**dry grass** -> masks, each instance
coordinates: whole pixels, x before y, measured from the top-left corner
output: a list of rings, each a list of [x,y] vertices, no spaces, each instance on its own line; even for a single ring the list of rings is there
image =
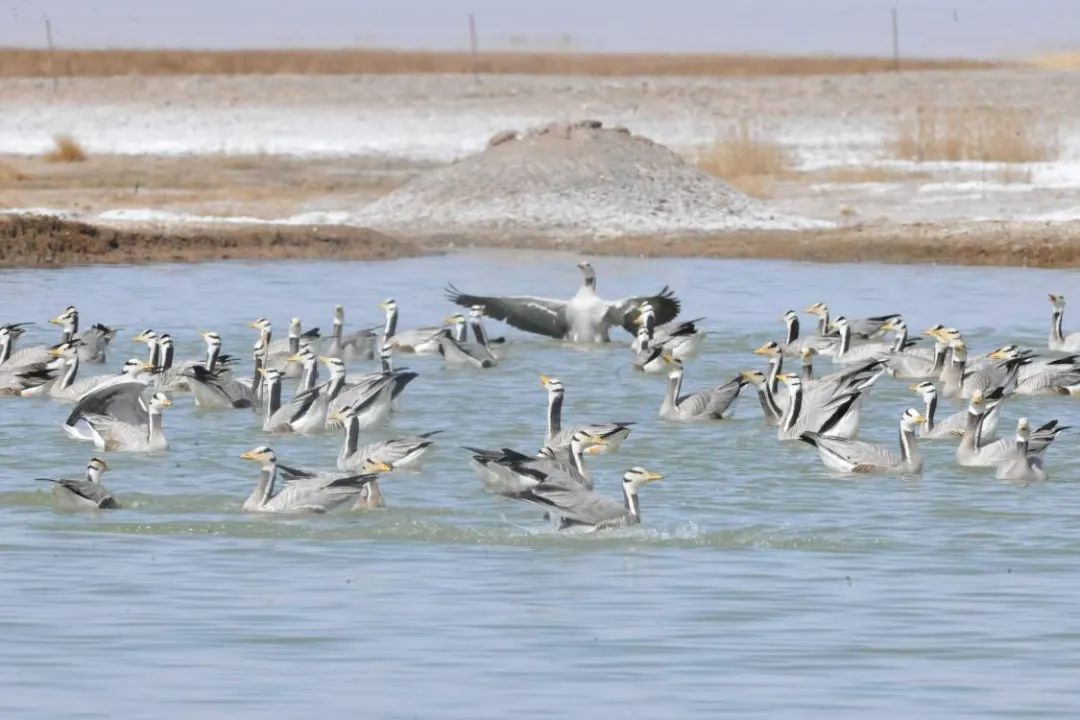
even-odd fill
[[[360,74],[435,73],[552,74],[616,76],[633,75],[714,75],[729,76],[858,74],[893,71],[893,62],[889,57],[779,56],[744,54],[627,54],[508,52],[481,53],[475,62],[468,52],[399,51],[378,49],[219,51],[140,50],[57,50],[54,65],[59,76],[234,74]],[[47,51],[0,47],[0,76],[50,76],[54,66]],[[983,69],[999,67],[1000,63],[952,59],[912,59],[904,61],[904,71],[955,69]]]
[[[757,197],[768,197],[772,181],[791,174],[792,160],[789,153],[781,144],[761,136],[751,128],[749,121],[743,120],[734,131],[714,144],[699,150],[695,159],[697,165],[704,171],[723,180],[744,193]]]
[[[1032,59],[1029,64],[1041,69],[1071,71],[1080,70],[1080,51],[1074,50],[1046,54]]]
[[[29,179],[29,175],[21,171],[11,163],[0,161],[0,183],[15,183],[24,181]]]
[[[814,181],[843,184],[902,182],[908,180],[928,178],[928,174],[920,172],[907,172],[874,165],[862,166],[849,165],[829,168],[809,174]]]
[[[44,159],[49,162],[60,163],[64,163],[83,162],[87,160],[87,156],[84,150],[72,136],[65,134],[54,135],[54,149],[48,152],[44,155]]]
[[[916,113],[902,116],[897,121],[890,148],[897,158],[918,161],[972,161],[1018,163],[1052,160],[1059,156],[1061,149],[1057,128],[1040,119],[1033,112],[1017,108],[999,107],[975,107],[971,108],[919,108]]]

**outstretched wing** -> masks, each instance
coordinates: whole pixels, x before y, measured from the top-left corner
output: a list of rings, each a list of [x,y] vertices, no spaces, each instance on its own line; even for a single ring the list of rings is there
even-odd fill
[[[89,391],[78,399],[65,424],[72,426],[81,418],[90,415],[103,415],[128,424],[145,427],[149,422],[148,409],[142,397],[147,388],[145,383],[137,381],[112,382]]]
[[[562,301],[528,296],[494,297],[470,295],[461,292],[451,283],[446,289],[446,295],[449,300],[464,307],[479,305],[485,306],[485,315],[505,322],[514,327],[530,332],[560,339],[566,336],[569,330],[565,315],[566,302]]]
[[[650,303],[654,309],[656,316],[656,324],[661,325],[675,319],[681,308],[681,303],[669,287],[665,285],[660,292],[653,296],[641,296],[628,298],[612,302],[609,308],[607,318],[612,325],[620,325],[630,333],[637,333],[635,323],[640,305],[646,301]]]

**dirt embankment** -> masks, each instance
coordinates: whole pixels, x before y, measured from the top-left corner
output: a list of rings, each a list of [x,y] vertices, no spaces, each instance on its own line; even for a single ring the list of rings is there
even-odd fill
[[[833,229],[787,230],[756,230],[676,237],[636,237],[555,242],[549,240],[513,241],[491,238],[472,243],[476,247],[522,247],[568,250],[594,255],[654,257],[693,257],[790,260],[820,262],[875,262],[895,264],[937,264],[1063,268],[1080,266],[1080,222],[1048,225],[994,222],[962,225],[857,226]]]
[[[119,230],[48,217],[0,216],[0,267],[30,267],[101,263],[194,262],[233,259],[317,259],[384,260],[442,252],[464,247],[521,248],[571,251],[589,255],[771,259],[825,262],[877,262],[907,264],[946,264],[987,266],[1080,267],[1080,222],[1049,225],[1025,223],[983,223],[961,226],[912,225],[897,227],[852,227],[829,230],[772,231],[744,231],[675,237],[581,238],[576,240],[524,239],[493,235],[462,242],[460,237],[447,236],[421,241],[352,228],[297,226],[247,226],[235,228],[133,229]]]
[[[143,230],[121,230],[43,216],[13,216],[0,216],[0,267],[30,267],[81,264],[123,264],[157,262],[193,262],[238,259],[319,259],[382,260],[413,256],[433,251],[413,242],[388,236],[369,230],[353,228],[255,226],[223,229]]]

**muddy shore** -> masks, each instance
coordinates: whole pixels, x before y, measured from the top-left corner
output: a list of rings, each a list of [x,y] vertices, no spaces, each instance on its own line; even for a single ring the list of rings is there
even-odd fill
[[[857,226],[826,230],[732,232],[714,235],[561,240],[509,240],[495,236],[464,241],[455,237],[406,238],[381,234],[369,230],[332,226],[276,226],[149,228],[116,229],[49,217],[0,215],[0,267],[45,267],[78,264],[119,264],[161,262],[199,262],[234,259],[260,260],[311,259],[384,260],[445,252],[465,248],[521,248],[571,251],[585,255],[775,259],[823,262],[863,262],[947,264],[985,266],[1080,267],[1080,222],[1038,226],[1031,223],[982,223],[961,225]]]
[[[436,252],[417,243],[363,229],[343,227],[286,227],[266,226],[220,229],[186,228],[182,230],[140,229],[125,230],[43,216],[13,216],[0,217],[0,267],[44,267],[83,264],[132,264],[158,262],[198,262],[239,259],[247,260],[314,259],[384,260]]]

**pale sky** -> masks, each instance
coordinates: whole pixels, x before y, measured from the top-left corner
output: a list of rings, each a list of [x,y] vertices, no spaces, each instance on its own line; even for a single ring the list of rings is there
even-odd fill
[[[0,0],[0,46],[44,46],[44,16],[50,18],[56,43],[61,47],[144,47],[221,48],[369,46],[456,49],[468,47],[467,14],[475,12],[481,48],[567,48],[596,51],[663,51],[870,54],[883,55],[891,53],[891,8],[899,7],[902,53],[909,55],[1004,57],[1080,46],[1080,0],[648,0],[193,0]]]

